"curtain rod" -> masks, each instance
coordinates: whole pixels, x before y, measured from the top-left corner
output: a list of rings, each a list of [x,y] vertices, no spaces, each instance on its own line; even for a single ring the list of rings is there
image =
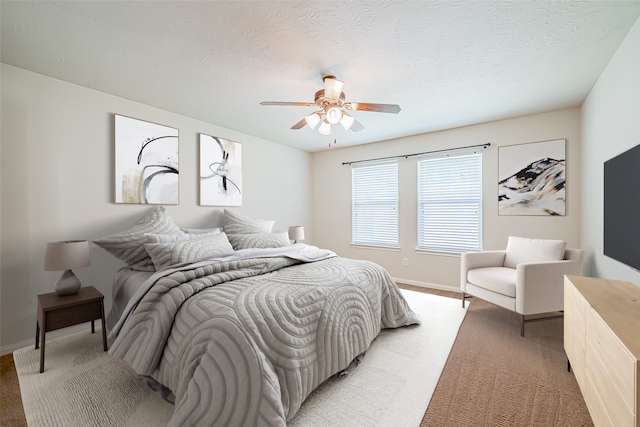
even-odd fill
[[[488,143],[484,143],[486,144],[481,144],[470,146],[437,150],[428,151],[417,153],[401,155],[384,157],[364,160],[359,160],[347,162],[343,162],[342,165],[350,165],[356,163],[368,162],[375,161],[392,159],[401,158],[405,158],[427,154],[433,153],[454,151],[474,148],[478,148],[482,147],[483,149],[488,147],[492,144]]]

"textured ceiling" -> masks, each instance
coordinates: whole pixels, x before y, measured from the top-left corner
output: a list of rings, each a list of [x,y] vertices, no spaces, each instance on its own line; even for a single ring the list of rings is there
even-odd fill
[[[311,152],[327,149],[327,142],[337,139],[337,147],[371,142],[580,105],[640,14],[640,1],[234,1],[230,2],[140,1],[1,1],[1,62]],[[292,131],[288,128],[316,109],[308,107],[259,106],[260,101],[314,101],[314,93],[323,87],[322,76],[329,74],[345,82],[346,101],[399,104],[403,110],[398,115],[357,111],[352,114],[366,128],[360,132],[344,131],[338,124],[329,138],[307,128]]]

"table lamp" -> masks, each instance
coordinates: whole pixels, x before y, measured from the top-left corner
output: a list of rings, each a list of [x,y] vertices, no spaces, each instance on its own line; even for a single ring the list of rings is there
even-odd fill
[[[55,284],[55,292],[61,296],[76,294],[81,286],[81,282],[71,269],[86,267],[90,265],[88,240],[72,240],[47,243],[44,260],[44,271],[65,271]]]
[[[304,232],[304,227],[302,226],[291,226],[288,231],[289,239],[294,241],[295,244],[299,240],[303,240],[305,239]]]

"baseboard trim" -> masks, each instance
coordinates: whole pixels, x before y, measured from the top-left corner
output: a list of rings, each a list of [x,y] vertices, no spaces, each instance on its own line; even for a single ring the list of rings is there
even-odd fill
[[[90,330],[90,325],[89,327],[87,322],[83,324],[77,325],[59,330],[49,332],[45,335],[47,340],[57,338],[77,332],[84,330]],[[0,347],[0,355],[4,355],[9,354],[13,352],[22,348],[31,346],[31,347],[35,348],[35,333],[33,338],[21,341],[17,343],[6,345]],[[100,331],[100,324],[96,322],[96,333]]]
[[[398,278],[392,277],[392,279],[397,283],[401,283],[421,287],[442,290],[455,292],[459,293],[461,292],[459,287],[455,286],[439,284],[414,280]]]

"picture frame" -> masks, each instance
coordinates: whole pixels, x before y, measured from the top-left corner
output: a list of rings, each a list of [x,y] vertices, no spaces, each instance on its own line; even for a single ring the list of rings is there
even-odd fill
[[[200,206],[241,206],[243,190],[242,175],[242,143],[204,134],[199,134],[200,156]]]
[[[174,205],[179,203],[179,130],[175,128],[116,114],[114,119],[115,125],[115,203],[142,204],[153,204]]]
[[[566,139],[551,140],[498,147],[498,215],[564,216],[566,211],[566,177],[565,173],[566,165]]]

